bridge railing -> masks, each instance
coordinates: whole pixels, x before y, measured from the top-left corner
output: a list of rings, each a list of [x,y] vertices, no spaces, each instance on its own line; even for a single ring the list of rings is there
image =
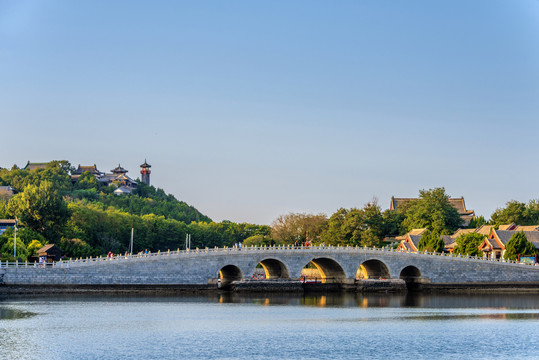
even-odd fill
[[[135,254],[130,254],[106,256],[79,258],[47,263],[11,262],[0,262],[0,268],[41,268],[45,269],[56,268],[67,268],[75,266],[79,266],[94,265],[99,263],[112,261],[117,263],[128,261],[141,261],[173,256],[175,257],[196,256],[211,253],[218,254],[276,252],[306,251],[304,252],[324,251],[355,252],[380,252],[403,253],[420,256],[438,256],[483,261],[492,261],[530,266],[537,266],[538,264],[520,263],[517,261],[501,259],[491,259],[484,257],[472,256],[448,253],[440,253],[423,251],[419,252],[397,250],[390,247],[382,247],[336,246],[326,245],[306,246],[276,245],[278,246],[261,246],[210,248],[199,249],[199,248],[183,250],[178,249],[174,251],[142,252]]]

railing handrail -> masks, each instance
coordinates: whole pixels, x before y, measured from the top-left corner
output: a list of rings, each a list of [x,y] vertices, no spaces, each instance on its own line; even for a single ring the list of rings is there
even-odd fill
[[[129,254],[109,256],[90,257],[56,261],[58,262],[46,263],[12,262],[0,262],[0,268],[52,268],[78,266],[83,266],[101,262],[114,261],[126,261],[147,260],[170,256],[197,256],[202,254],[215,253],[231,254],[232,253],[247,253],[300,251],[334,251],[363,253],[366,252],[389,252],[394,253],[409,254],[413,256],[445,256],[474,261],[493,261],[526,266],[539,266],[539,264],[522,263],[517,261],[501,259],[490,259],[486,257],[471,256],[458,254],[448,253],[409,251],[397,250],[390,247],[370,247],[331,245],[296,246],[290,245],[276,245],[271,246],[266,246],[226,247],[220,248],[216,247],[199,249],[200,248],[182,250],[178,249],[174,251],[140,252],[136,254]]]

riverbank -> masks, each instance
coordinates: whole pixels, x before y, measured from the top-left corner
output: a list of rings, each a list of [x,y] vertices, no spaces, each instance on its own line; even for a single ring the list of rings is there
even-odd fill
[[[435,293],[473,294],[477,293],[492,294],[501,294],[526,293],[539,294],[539,283],[522,282],[518,283],[491,283],[463,284],[454,283],[450,284],[432,284],[428,283],[406,284],[403,280],[397,279],[378,280],[370,279],[346,284],[338,283],[305,282],[289,280],[237,281],[220,287],[216,284],[198,285],[0,285],[0,295],[78,294],[116,294],[120,295],[125,294],[154,295],[152,294],[171,295],[194,294],[229,293],[263,293],[286,294],[319,293],[404,293],[410,292],[417,293]]]

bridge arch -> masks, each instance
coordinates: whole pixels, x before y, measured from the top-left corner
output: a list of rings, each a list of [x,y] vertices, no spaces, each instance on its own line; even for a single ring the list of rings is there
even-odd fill
[[[221,284],[222,286],[227,285],[233,282],[234,281],[238,281],[242,280],[243,276],[241,271],[240,268],[234,265],[226,265],[219,270],[219,279],[221,280]]]
[[[346,274],[343,268],[336,260],[330,258],[324,257],[312,259],[310,263],[314,264],[314,265],[318,270],[321,276],[323,282],[340,282],[346,279]]]
[[[386,264],[379,260],[375,259],[371,259],[363,262],[359,267],[356,273],[356,278],[359,279],[381,279],[379,278],[388,279],[391,277],[390,272]]]
[[[417,288],[418,285],[422,276],[421,271],[415,266],[410,265],[405,267],[400,271],[400,273],[399,278],[404,280],[408,289],[412,289]]]
[[[267,258],[260,261],[259,262],[263,269],[265,273],[265,279],[281,279],[290,277],[288,268],[283,262],[274,258]]]

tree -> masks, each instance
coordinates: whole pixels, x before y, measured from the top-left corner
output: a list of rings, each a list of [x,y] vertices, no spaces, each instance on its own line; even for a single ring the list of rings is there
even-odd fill
[[[36,240],[32,240],[28,245],[27,248],[28,254],[29,256],[33,256],[37,255],[37,251],[43,247],[42,243],[40,241]]]
[[[469,222],[468,228],[472,229],[480,227],[483,225],[487,225],[489,223],[483,216],[479,216],[474,218]]]
[[[69,216],[68,208],[62,197],[50,181],[43,181],[39,186],[33,185],[26,186],[23,192],[18,194],[9,200],[8,205],[9,212],[20,219],[21,224],[42,235],[48,240],[55,240],[59,238],[59,235]]]
[[[505,259],[516,260],[519,255],[529,255],[534,254],[534,247],[532,243],[528,241],[523,231],[521,231],[513,234],[509,241],[507,242],[504,257]]]
[[[0,236],[0,260],[14,261],[16,259],[13,257],[14,251],[14,231],[11,227]],[[22,260],[26,260],[28,255],[27,247],[21,239],[17,235],[17,258],[21,258]]]
[[[365,205],[362,209],[353,208],[349,210],[342,208],[333,214],[328,221],[328,225],[327,229],[322,236],[322,240],[329,245],[349,245],[372,246],[378,245],[385,235],[388,235],[387,229],[395,230],[397,226],[394,224],[389,224],[384,221],[387,219],[393,220],[393,218],[384,216],[375,199]]]
[[[97,190],[100,186],[100,185],[96,178],[90,171],[87,171],[82,174],[79,177],[74,185],[75,190],[76,189],[80,189],[85,190],[93,189]]]
[[[525,216],[526,204],[516,201],[510,201],[506,203],[506,208],[497,208],[491,216],[491,220],[493,224],[498,226],[504,224],[514,223],[524,225],[527,223]]]
[[[275,241],[269,237],[268,236],[260,235],[254,235],[247,238],[243,241],[243,246],[270,246],[275,245]]]
[[[420,190],[420,194],[419,199],[413,200],[404,210],[405,218],[403,222],[404,227],[409,231],[415,228],[428,228],[432,233],[444,235],[452,233],[461,226],[463,221],[455,207],[452,206],[449,201],[449,196],[445,194],[445,190],[443,187],[426,190]]]
[[[344,230],[345,222],[349,212],[350,211],[343,208],[339,208],[334,214],[332,214],[328,221],[328,225],[322,236],[322,240],[328,245],[344,245],[350,240]]]
[[[457,245],[453,251],[456,254],[460,254],[472,256],[478,256],[482,255],[482,250],[480,252],[478,248],[484,240],[485,236],[481,234],[477,233],[464,233],[457,237],[456,241]]]
[[[403,220],[404,222],[405,217],[404,213],[400,211],[391,210],[387,210],[382,213],[383,219],[383,232],[384,236],[401,235],[406,233],[406,229],[403,225]]]
[[[533,225],[539,222],[539,200],[532,200],[527,204],[513,200],[506,203],[506,208],[498,208],[491,216],[491,223],[498,226],[504,224],[514,223],[521,225]]]
[[[327,226],[327,215],[322,214],[290,213],[286,215],[281,215],[272,223],[271,230],[271,237],[277,242],[283,244],[293,244],[297,241],[304,243],[306,241],[308,236],[311,240],[319,241],[320,236]]]
[[[418,247],[418,251],[439,252],[439,253],[443,252],[445,246],[443,240],[439,234],[435,232],[427,230],[423,234],[419,242]]]

